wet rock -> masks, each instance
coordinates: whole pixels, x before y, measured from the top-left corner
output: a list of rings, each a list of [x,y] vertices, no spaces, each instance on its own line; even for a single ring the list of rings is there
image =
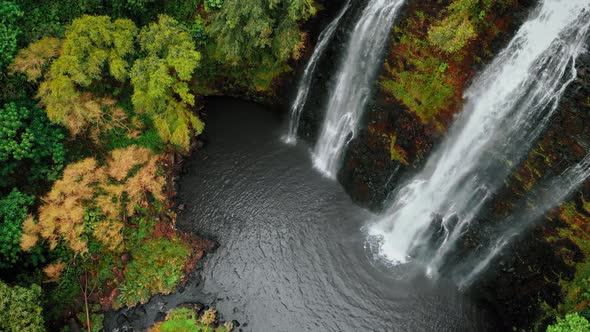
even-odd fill
[[[128,323],[129,321],[128,317],[124,314],[126,313],[122,313],[116,318],[116,322],[117,326],[122,326]]]
[[[155,321],[158,322],[163,321],[166,317],[166,313],[161,311],[160,311],[156,313],[155,317]]]
[[[138,306],[140,307],[135,308],[129,317],[131,321],[140,319],[141,317],[146,315],[147,313],[146,309],[142,306]]]

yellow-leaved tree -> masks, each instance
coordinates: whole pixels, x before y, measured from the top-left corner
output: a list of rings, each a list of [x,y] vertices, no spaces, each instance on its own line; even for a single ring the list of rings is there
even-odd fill
[[[74,134],[78,134],[92,125],[97,130],[111,120],[122,116],[123,112],[116,108],[116,100],[109,96],[97,96],[92,92],[93,84],[101,85],[105,79],[113,79],[120,82],[127,80],[131,57],[135,52],[134,39],[138,29],[130,19],[118,19],[113,21],[107,16],[93,16],[85,15],[73,21],[66,30],[59,57],[53,61],[39,89],[38,96],[42,104],[46,109],[49,119],[65,126]],[[29,53],[35,52],[33,47],[40,45],[33,44],[29,49]],[[21,65],[14,65],[15,69],[28,69]],[[37,76],[37,71],[33,70],[32,77]],[[21,58],[26,59],[27,53],[23,53]]]
[[[138,39],[141,50],[147,56],[136,60],[131,70],[130,76],[134,89],[132,101],[136,111],[148,114],[152,118],[161,138],[165,141],[174,145],[182,151],[188,151],[191,137],[194,133],[199,134],[203,131],[204,124],[191,110],[195,104],[195,96],[190,92],[189,83],[202,56],[195,48],[195,44],[186,28],[172,18],[161,14],[157,22],[143,28],[140,33]]]
[[[109,156],[105,165],[100,166],[95,159],[89,158],[67,166],[61,179],[55,182],[51,190],[43,199],[43,204],[39,207],[38,223],[31,217],[24,222],[20,248],[24,250],[31,250],[41,238],[46,240],[52,250],[62,241],[76,254],[85,254],[88,250],[88,238],[91,236],[104,246],[105,250],[118,251],[123,249],[123,240],[122,229],[127,218],[136,215],[138,207],[147,207],[150,197],[161,201],[166,198],[164,192],[165,178],[158,173],[159,156],[155,155],[148,149],[134,145],[124,149],[114,150]],[[88,211],[98,211],[94,217],[88,217]]]
[[[451,3],[444,12],[444,18],[439,22],[433,25],[428,32],[428,38],[431,44],[448,53],[454,53],[461,50],[472,40],[477,36],[476,23],[484,19],[486,13],[491,7],[494,1],[488,0],[458,0]]]

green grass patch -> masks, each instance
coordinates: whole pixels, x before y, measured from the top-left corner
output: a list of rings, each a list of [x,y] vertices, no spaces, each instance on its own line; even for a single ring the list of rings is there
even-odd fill
[[[147,240],[131,251],[132,260],[127,266],[124,273],[124,280],[119,287],[121,292],[115,303],[115,307],[129,306],[130,307],[138,304],[147,302],[149,298],[156,294],[168,294],[172,292],[184,276],[184,266],[191,252],[190,248],[177,237],[171,239],[163,238],[152,238]]]
[[[128,147],[132,145],[137,145],[148,148],[156,153],[161,153],[164,149],[164,144],[158,133],[157,129],[153,128],[143,131],[139,135],[135,137],[130,136],[128,130],[124,128],[118,127],[114,128],[102,135],[101,140],[104,144],[105,148],[109,151]]]
[[[399,53],[406,61],[404,65],[397,63],[390,62],[385,65],[386,75],[381,78],[380,85],[385,93],[397,99],[405,105],[425,123],[435,123],[439,112],[456,102],[455,98],[457,86],[451,82],[448,72],[448,63],[436,56],[432,46],[415,34],[404,31],[399,42],[400,48]],[[398,28],[397,33],[402,33]]]
[[[230,332],[233,328],[232,323],[226,323],[221,326],[213,328],[208,325],[217,321],[216,312],[212,309],[206,310],[199,318],[193,309],[187,308],[178,308],[169,312],[164,322],[156,324],[149,332]]]

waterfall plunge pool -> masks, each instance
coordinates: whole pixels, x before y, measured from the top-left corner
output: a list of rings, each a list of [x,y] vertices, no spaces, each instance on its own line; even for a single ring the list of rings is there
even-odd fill
[[[108,314],[105,323],[106,330],[137,331],[147,328],[166,311],[186,302],[198,302],[214,306],[225,319],[240,321],[242,331],[486,331],[499,331],[487,310],[477,305],[457,290],[454,284],[440,280],[435,283],[423,276],[423,269],[417,269],[408,264],[391,269],[372,259],[365,247],[366,236],[361,229],[371,217],[371,213],[356,206],[337,182],[327,179],[313,168],[308,148],[303,144],[293,146],[282,143],[284,114],[272,112],[257,104],[229,98],[212,98],[207,101],[208,112],[206,134],[210,142],[187,161],[186,174],[181,177],[178,200],[187,206],[178,216],[177,228],[217,239],[219,247],[204,259],[200,268],[178,292],[165,296],[158,296],[139,308]]]

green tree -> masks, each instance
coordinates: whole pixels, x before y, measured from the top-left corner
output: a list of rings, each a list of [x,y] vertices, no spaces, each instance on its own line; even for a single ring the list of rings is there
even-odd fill
[[[590,331],[590,324],[587,319],[581,316],[577,313],[570,313],[565,316],[565,318],[558,318],[556,324],[548,326],[547,332],[586,332]]]
[[[8,332],[40,332],[45,330],[42,314],[41,299],[42,289],[37,285],[33,285],[29,288],[16,286],[12,287],[0,280],[0,330]]]
[[[205,5],[209,8],[215,9],[219,9],[223,7],[224,0],[205,0]]]
[[[188,29],[172,18],[161,14],[157,23],[153,23],[141,30],[138,38],[141,50],[146,56],[135,61],[130,74],[134,89],[132,101],[137,112],[148,114],[153,120],[161,138],[165,141],[171,143],[182,151],[188,151],[193,130],[198,134],[202,132],[204,125],[199,118],[194,115],[192,109],[195,104],[195,96],[189,91],[189,82],[201,59],[201,55],[196,49]]]
[[[213,17],[208,32],[215,42],[210,51],[214,59],[227,66],[235,67],[234,72],[236,77],[243,75],[244,83],[258,90],[267,90],[275,77],[289,70],[288,61],[293,58],[299,58],[304,44],[305,35],[299,28],[299,24],[315,14],[315,9],[312,0],[226,0],[220,10]]]
[[[16,21],[23,13],[17,5],[11,2],[0,0],[0,72],[2,72],[5,66],[12,62],[17,49],[17,37],[20,31],[15,25]]]
[[[0,189],[12,186],[16,184],[23,185],[36,185],[58,179],[65,162],[65,149],[62,142],[65,136],[63,130],[58,126],[49,122],[44,112],[36,106],[24,103],[7,103],[0,111]]]
[[[34,196],[29,195],[22,193],[15,189],[5,198],[0,199],[0,269],[6,269],[11,267],[19,261],[21,251],[20,244],[22,231],[22,223],[27,217],[29,207],[34,203]]]
[[[38,94],[50,120],[64,125],[74,134],[78,134],[90,125],[94,125],[97,130],[103,126],[109,115],[105,110],[114,111],[115,101],[110,97],[110,93],[104,93],[105,97],[96,94],[107,85],[104,81],[110,78],[123,83],[127,78],[130,65],[130,57],[135,53],[134,40],[137,30],[134,23],[127,19],[120,19],[113,21],[107,16],[91,16],[85,15],[75,20],[67,28],[60,55],[51,65],[45,81],[41,83]]]

